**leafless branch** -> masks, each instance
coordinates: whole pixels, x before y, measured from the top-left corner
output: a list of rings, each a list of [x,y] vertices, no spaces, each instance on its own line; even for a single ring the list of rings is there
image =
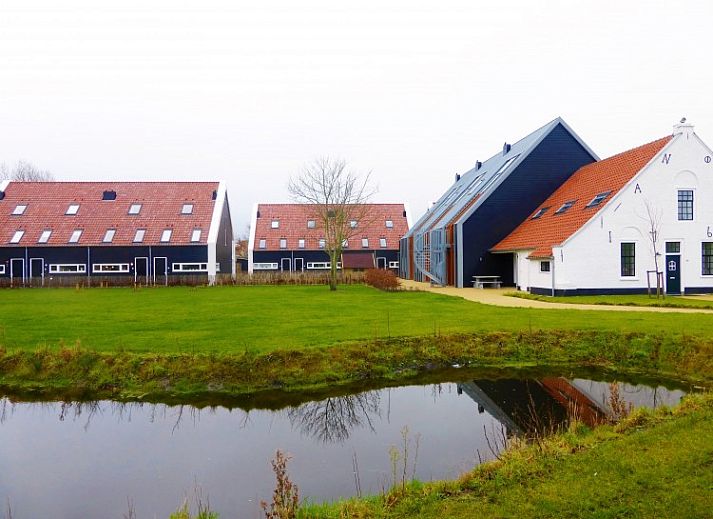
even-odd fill
[[[10,167],[5,163],[0,163],[0,180],[9,180],[23,182],[43,182],[55,180],[53,176],[48,170],[41,170],[33,164],[27,161],[19,160],[15,166]]]

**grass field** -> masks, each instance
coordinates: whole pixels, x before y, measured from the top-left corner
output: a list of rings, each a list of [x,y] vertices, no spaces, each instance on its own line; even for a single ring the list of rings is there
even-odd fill
[[[335,293],[321,286],[176,287],[134,290],[126,288],[94,289],[32,289],[0,291],[0,345],[10,350],[83,346],[89,350],[167,353],[268,351],[333,345],[345,341],[360,341],[402,336],[444,335],[497,331],[515,332],[543,330],[587,330],[665,334],[685,334],[707,337],[713,335],[713,314],[629,313],[494,307],[447,296],[423,292],[383,293],[367,286],[343,286]]]
[[[713,310],[713,300],[707,299],[699,299],[690,297],[672,296],[667,296],[663,298],[650,297],[642,294],[622,295],[571,296],[560,297],[544,296],[532,294],[525,292],[512,292],[505,295],[518,298],[535,300],[554,303],[566,303],[595,305],[632,306],[645,306],[669,308],[682,308],[705,309]]]

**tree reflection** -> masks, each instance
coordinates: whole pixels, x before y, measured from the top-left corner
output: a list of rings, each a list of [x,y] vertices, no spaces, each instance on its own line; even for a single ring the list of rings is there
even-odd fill
[[[380,407],[381,397],[381,391],[372,391],[353,395],[328,398],[321,401],[311,402],[295,408],[290,408],[287,412],[290,421],[293,428],[298,428],[301,433],[325,443],[341,443],[348,439],[352,431],[356,428],[367,427],[373,432],[375,431],[372,421],[374,417],[381,417],[381,411]]]

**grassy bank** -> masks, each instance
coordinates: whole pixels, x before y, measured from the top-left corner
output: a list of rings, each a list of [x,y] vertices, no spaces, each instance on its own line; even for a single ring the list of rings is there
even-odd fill
[[[400,518],[537,517],[710,517],[713,484],[713,394],[690,396],[675,410],[661,409],[654,412],[640,409],[616,426],[602,426],[591,430],[577,423],[565,432],[529,445],[519,444],[505,452],[500,459],[480,466],[453,482],[414,483],[381,496],[321,506],[306,506],[301,511],[301,517],[319,518],[366,517]]]
[[[511,292],[505,295],[520,298],[555,303],[585,304],[590,305],[629,306],[672,308],[684,308],[713,310],[713,300],[707,299],[698,299],[690,297],[672,296],[667,296],[663,298],[650,297],[642,294],[620,295],[567,296],[559,296],[555,297],[532,294],[525,292]]]

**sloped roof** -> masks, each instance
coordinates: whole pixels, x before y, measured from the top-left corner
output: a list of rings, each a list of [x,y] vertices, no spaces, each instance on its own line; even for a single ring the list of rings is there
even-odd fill
[[[146,229],[142,245],[187,245],[206,244],[216,201],[212,198],[219,187],[219,182],[10,182],[4,191],[5,195],[0,202],[0,246],[45,246],[134,245],[134,237],[137,229]],[[103,243],[107,229],[116,229],[112,243]],[[164,229],[172,229],[170,241],[163,244],[160,240]],[[69,243],[70,237],[75,230],[82,230],[78,243]],[[38,243],[39,237],[46,230],[52,231],[47,243]],[[132,204],[142,204],[139,214],[131,215],[128,210]],[[17,244],[9,243],[16,231],[25,231]],[[194,229],[201,229],[200,241],[192,243],[191,238]],[[103,200],[104,191],[115,191],[116,199]],[[69,205],[80,205],[75,215],[66,214]],[[193,204],[191,214],[182,214],[183,204]],[[18,205],[27,205],[22,215],[12,215]]]
[[[534,249],[530,257],[543,258],[552,256],[552,247],[560,245],[591,219],[672,139],[671,135],[613,156],[604,160],[586,165],[577,171],[564,183],[526,220],[491,250],[497,252]],[[597,194],[609,193],[602,203],[593,207],[586,207]],[[575,202],[569,209],[560,214],[554,214],[564,204],[571,201]],[[547,208],[546,212],[537,219],[532,218],[542,208]]]
[[[298,249],[298,240],[305,239],[305,250],[319,250],[319,238],[325,238],[312,205],[306,204],[258,204],[257,209],[258,216],[255,220],[254,239],[254,251],[272,251],[281,250],[280,239],[286,239],[286,250]],[[368,215],[364,222],[360,222],[353,237],[348,240],[348,249],[362,249],[362,239],[367,237],[370,249],[382,249],[379,242],[380,238],[386,238],[386,249],[398,250],[400,240],[408,230],[405,204],[376,204],[368,204]],[[308,228],[308,220],[315,220],[315,228]],[[259,248],[260,239],[266,240],[266,248]],[[271,227],[273,221],[279,222],[276,228]],[[392,227],[386,227],[387,220],[393,223]]]
[[[423,233],[431,229],[443,227],[449,223],[455,223],[466,217],[468,210],[472,208],[477,200],[485,200],[489,195],[546,136],[554,130],[558,125],[562,125],[589,153],[593,158],[597,158],[596,154],[587,146],[565,122],[562,118],[558,117],[511,145],[507,153],[499,152],[484,162],[479,168],[475,167],[464,173],[412,227],[407,236]]]

